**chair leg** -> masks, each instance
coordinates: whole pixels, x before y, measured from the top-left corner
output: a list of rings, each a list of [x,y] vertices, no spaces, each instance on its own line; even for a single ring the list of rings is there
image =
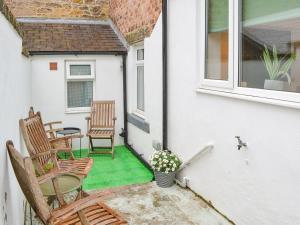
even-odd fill
[[[89,141],[90,149],[93,153],[94,152],[94,148],[92,140],[92,139],[89,135]],[[90,153],[90,152],[89,151],[89,153]]]
[[[114,135],[111,139],[111,147],[112,155],[112,159],[114,159]]]

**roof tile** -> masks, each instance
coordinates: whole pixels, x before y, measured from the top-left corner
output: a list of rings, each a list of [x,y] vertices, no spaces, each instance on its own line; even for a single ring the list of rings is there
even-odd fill
[[[43,52],[61,52],[65,53],[70,52],[77,52],[75,53],[86,52],[126,52],[127,50],[119,39],[117,35],[109,25],[97,24],[86,24],[40,23],[21,23],[20,27],[23,32],[23,46],[32,54],[37,54]]]

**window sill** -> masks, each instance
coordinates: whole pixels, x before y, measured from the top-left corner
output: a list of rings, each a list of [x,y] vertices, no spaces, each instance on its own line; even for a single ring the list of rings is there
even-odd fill
[[[232,98],[249,101],[253,102],[257,102],[267,104],[285,107],[289,108],[300,109],[300,103],[291,101],[287,101],[269,98],[253,96],[251,95],[236,93],[227,91],[215,90],[203,88],[197,88],[195,92],[200,93],[214,95],[225,97]]]
[[[129,113],[127,114],[128,118],[128,122],[132,124],[138,128],[142,130],[147,133],[150,133],[150,127],[149,123],[146,122],[145,119],[133,113]]]
[[[65,110],[65,114],[77,114],[86,113],[90,113],[91,109],[90,111],[90,107],[88,108],[83,108],[75,109],[77,108],[67,109]]]

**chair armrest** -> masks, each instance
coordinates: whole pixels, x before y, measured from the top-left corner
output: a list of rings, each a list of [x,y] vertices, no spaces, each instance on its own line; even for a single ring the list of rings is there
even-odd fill
[[[50,154],[53,155],[57,154],[57,149],[52,149],[44,152],[38,153],[37,153],[32,156],[31,157],[32,160],[45,156]]]
[[[64,129],[62,128],[54,128],[56,129],[52,129],[46,130],[46,133],[56,133],[57,131],[61,131]]]
[[[54,122],[49,122],[44,124],[44,126],[47,126],[55,124],[62,124],[62,121],[52,121]]]
[[[52,218],[50,219],[54,220],[58,219],[59,220],[63,220],[67,218],[73,214],[78,212],[78,211],[82,210],[99,202],[101,202],[103,197],[112,194],[112,192],[110,191],[101,191],[101,192],[91,195],[82,199],[76,201],[69,204],[63,208],[55,209],[52,212]]]

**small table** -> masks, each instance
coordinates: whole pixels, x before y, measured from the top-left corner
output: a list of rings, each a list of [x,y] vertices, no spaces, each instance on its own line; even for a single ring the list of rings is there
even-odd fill
[[[43,183],[40,183],[40,187],[44,196],[47,197],[52,200],[56,198],[61,206],[65,205],[66,203],[63,198],[63,195],[71,192],[77,190],[81,190],[82,184],[82,178],[72,174],[62,174],[64,175],[60,175],[53,179],[49,179]],[[57,193],[55,190],[55,186],[58,187],[59,192]]]
[[[64,135],[62,136],[71,135],[77,134],[81,135],[81,129],[76,127],[64,127],[62,130],[56,131],[56,134],[59,135]],[[82,151],[81,146],[81,136],[80,139],[80,158],[81,156],[81,149]],[[72,147],[72,139],[71,141],[71,149]]]

